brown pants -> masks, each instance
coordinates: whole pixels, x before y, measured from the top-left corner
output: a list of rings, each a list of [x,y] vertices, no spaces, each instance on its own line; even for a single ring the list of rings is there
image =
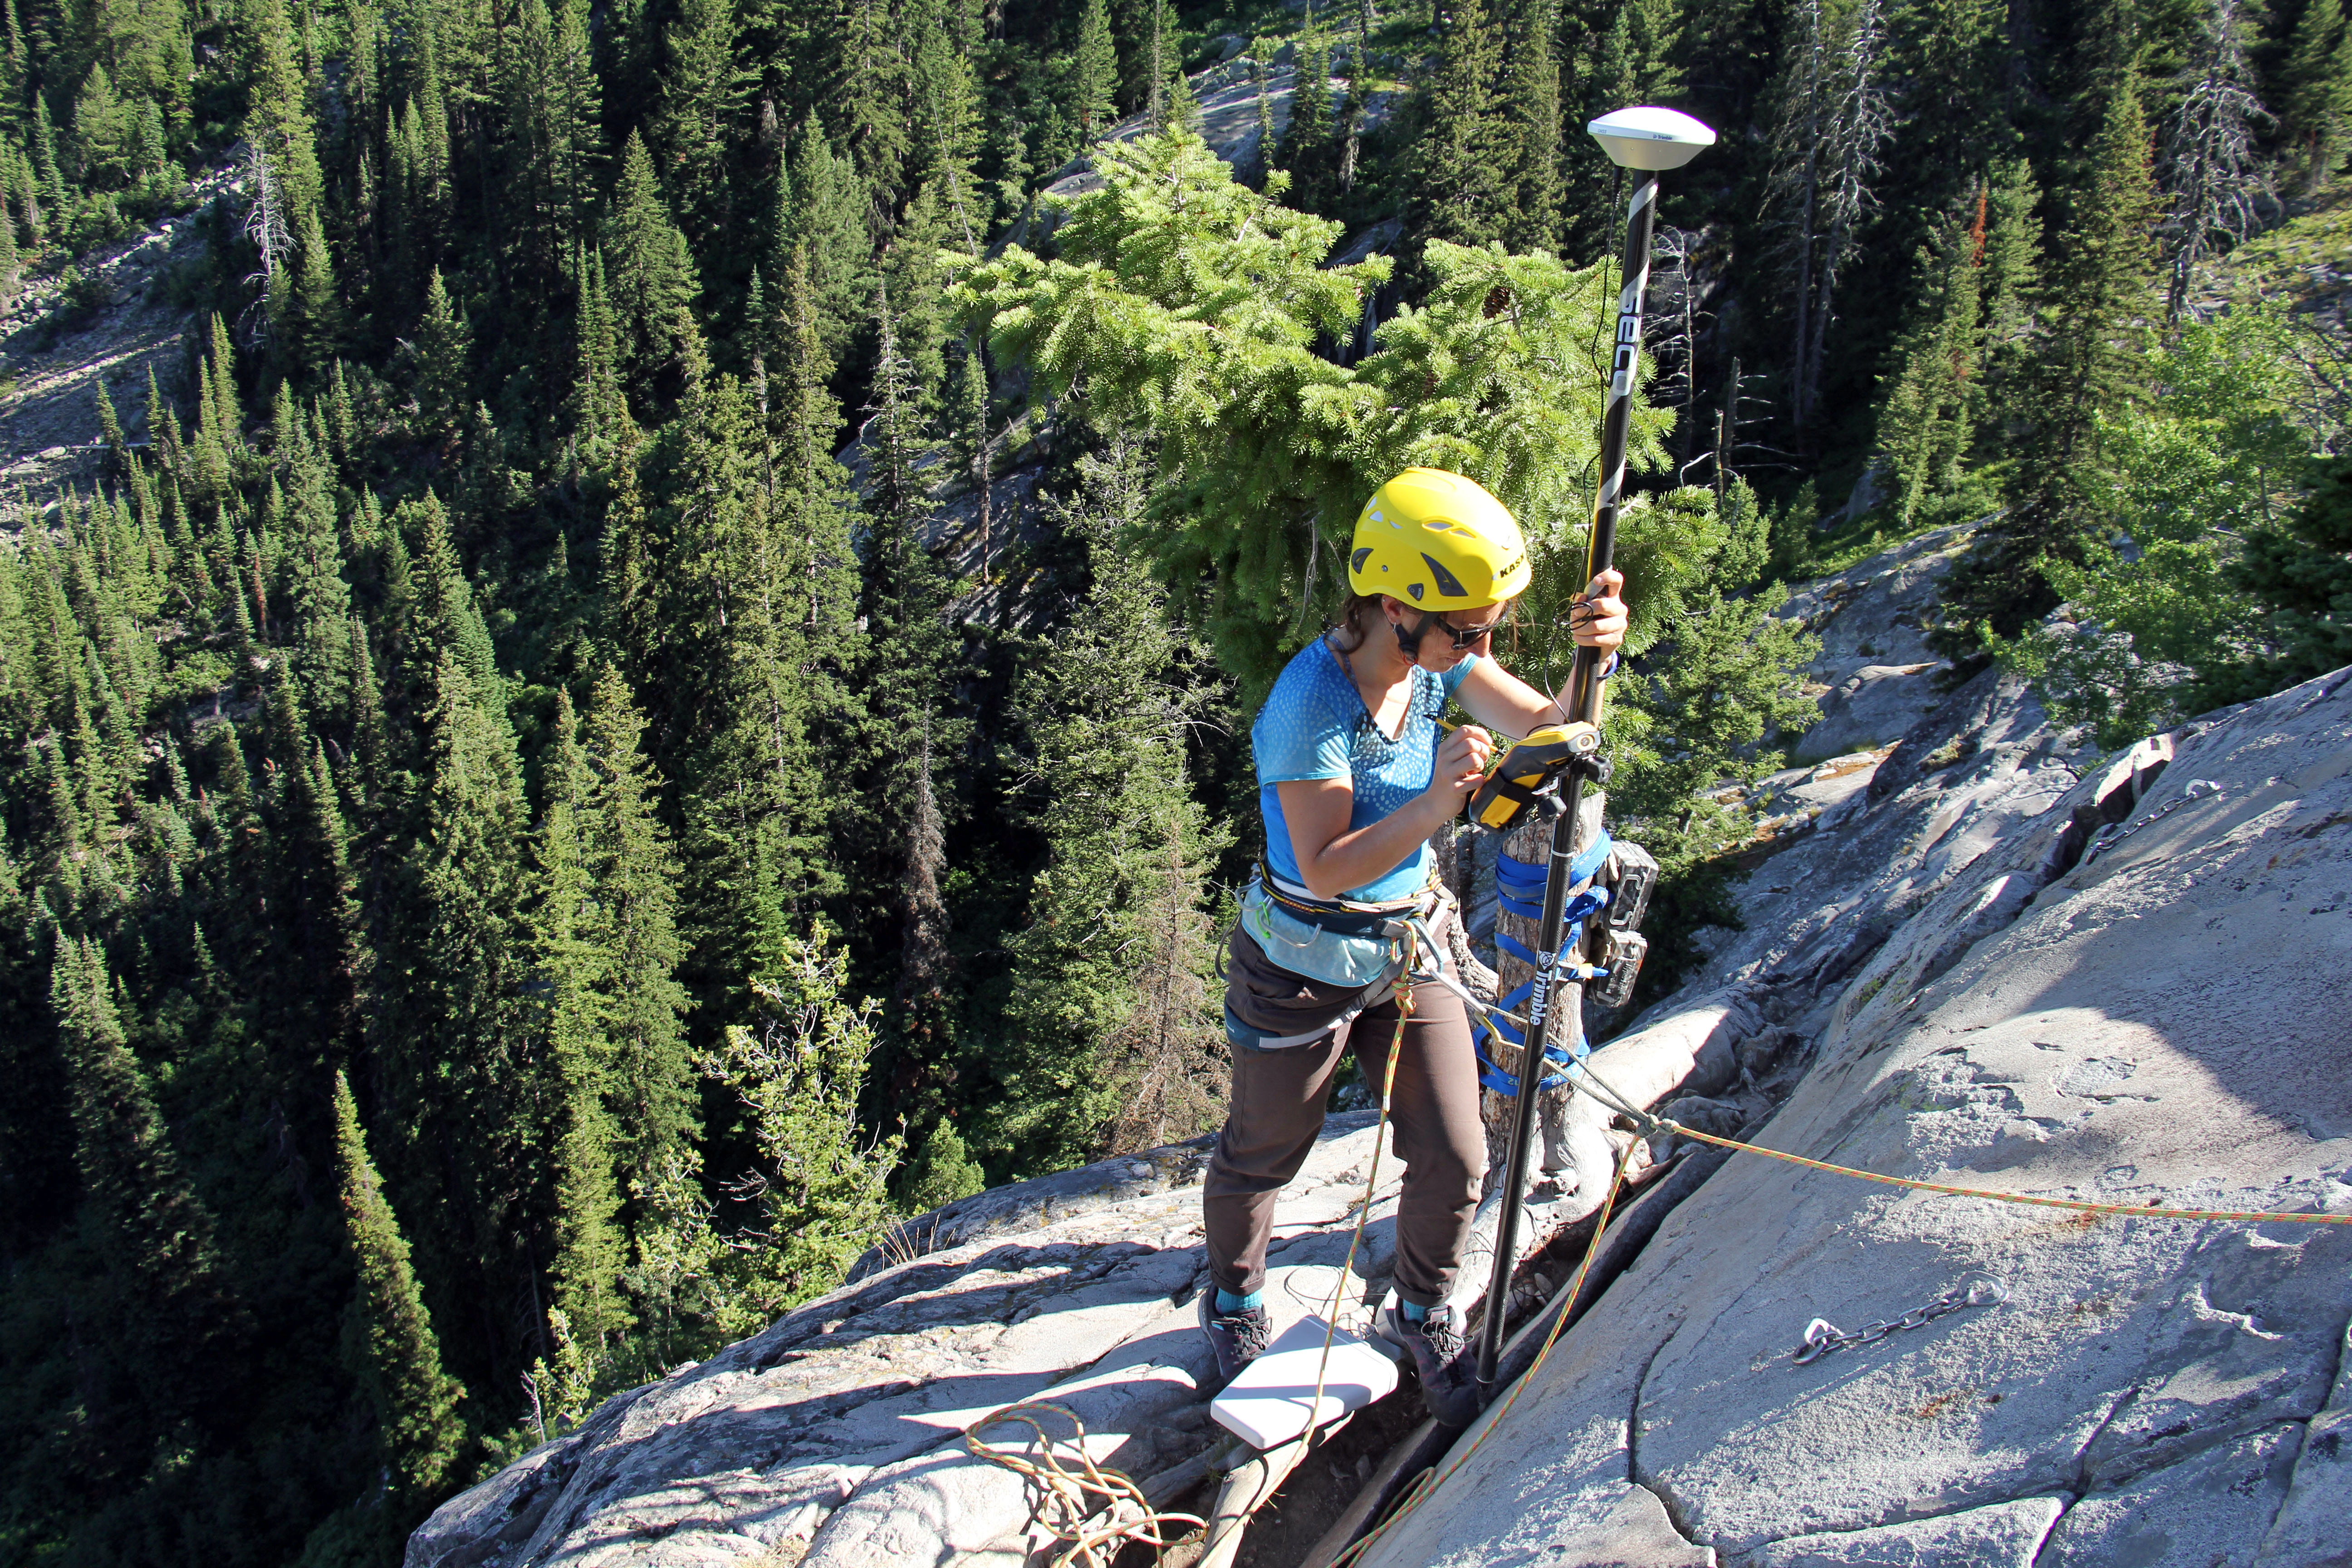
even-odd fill
[[[1333,1073],[1352,1045],[1367,1082],[1377,1095],[1397,1026],[1398,1006],[1392,998],[1334,1026],[1320,1040],[1270,1049],[1234,1046],[1232,1104],[1206,1174],[1203,1205],[1207,1256],[1214,1286],[1237,1296],[1252,1294],[1262,1287],[1277,1192],[1297,1173],[1316,1144]],[[1451,1289],[1481,1194],[1486,1155],[1475,1060],[1467,1015],[1460,998],[1439,985],[1415,986],[1396,1068],[1390,1115],[1405,1173],[1398,1215],[1397,1291],[1402,1300],[1423,1306],[1438,1306]],[[1236,927],[1229,942],[1227,1005],[1244,1025],[1276,1038],[1303,1033],[1349,1009],[1355,993],[1277,968],[1250,934]]]

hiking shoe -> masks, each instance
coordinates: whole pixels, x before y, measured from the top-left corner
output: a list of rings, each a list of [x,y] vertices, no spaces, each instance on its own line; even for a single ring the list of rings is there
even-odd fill
[[[1465,1427],[1479,1411],[1474,1352],[1464,1337],[1451,1304],[1436,1306],[1420,1322],[1405,1318],[1400,1302],[1392,1299],[1382,1307],[1382,1335],[1410,1352],[1422,1384],[1425,1404],[1431,1415],[1444,1426]]]
[[[1217,1289],[1213,1284],[1203,1289],[1199,1297],[1198,1313],[1201,1329],[1213,1349],[1221,1382],[1228,1383],[1264,1351],[1271,1340],[1271,1318],[1263,1305],[1226,1313],[1218,1312],[1215,1307]]]

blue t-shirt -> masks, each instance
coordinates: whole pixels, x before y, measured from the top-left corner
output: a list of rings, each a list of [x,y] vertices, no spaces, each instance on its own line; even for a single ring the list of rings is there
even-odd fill
[[[1350,780],[1353,795],[1349,831],[1382,820],[1428,788],[1433,777],[1435,748],[1443,733],[1433,721],[1477,658],[1470,655],[1444,675],[1414,667],[1412,698],[1393,742],[1381,731],[1335,652],[1320,637],[1291,658],[1252,727],[1252,741],[1267,835],[1266,860],[1277,878],[1304,888],[1276,784],[1336,778]],[[1433,851],[1425,841],[1390,872],[1342,897],[1370,903],[1412,897],[1425,886]]]

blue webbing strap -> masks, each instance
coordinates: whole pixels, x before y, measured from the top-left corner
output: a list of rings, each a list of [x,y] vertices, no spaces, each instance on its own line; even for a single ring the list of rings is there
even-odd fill
[[[1540,919],[1541,900],[1548,872],[1547,864],[1521,861],[1507,855],[1499,858],[1496,868],[1498,900],[1503,911],[1526,919]],[[1602,868],[1613,846],[1613,839],[1604,829],[1595,843],[1571,862],[1570,882],[1571,888],[1589,881]]]
[[[1506,855],[1497,858],[1497,899],[1503,911],[1526,919],[1539,919],[1548,864],[1525,862]],[[1483,1086],[1503,1095],[1516,1097],[1519,1088],[1517,1077],[1501,1069],[1486,1052],[1485,1042],[1491,1032],[1515,1046],[1524,1046],[1523,1034],[1497,1019],[1490,1029],[1486,1019],[1473,1017],[1474,1042]],[[1582,922],[1607,905],[1609,893],[1606,888],[1588,887],[1565,905],[1561,954],[1574,952],[1580,943]],[[1605,864],[1614,842],[1604,828],[1596,841],[1570,863],[1570,887],[1589,883]],[[1497,949],[1539,969],[1542,964],[1534,952],[1508,934],[1496,931]],[[1590,1054],[1580,1040],[1573,1055],[1559,1046],[1547,1044],[1545,1060],[1566,1067]],[[1532,979],[1496,1001],[1497,1011],[1516,1011],[1532,995]],[[1562,979],[1591,980],[1603,972],[1578,964]],[[1539,1084],[1543,1089],[1557,1089],[1570,1081],[1566,1075],[1548,1075]]]

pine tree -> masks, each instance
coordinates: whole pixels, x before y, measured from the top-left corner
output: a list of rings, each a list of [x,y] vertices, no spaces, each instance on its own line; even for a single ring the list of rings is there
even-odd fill
[[[898,981],[894,991],[895,1031],[913,1060],[937,1064],[951,1058],[954,1036],[952,987],[956,964],[948,945],[949,914],[940,889],[946,864],[946,847],[935,786],[931,713],[922,713],[911,771],[912,795],[907,826]]]
[[[2028,364],[2029,383],[2020,401],[2024,434],[2010,477],[2010,513],[1980,540],[1947,582],[1945,620],[1936,640],[1949,654],[1974,652],[1980,624],[2007,638],[2058,602],[2037,563],[2044,555],[2075,562],[2088,518],[2084,502],[2096,460],[2097,420],[2126,406],[2137,391],[2136,331],[2156,306],[2149,234],[2157,207],[2148,133],[2134,68],[2126,61],[2103,75],[2101,122],[2087,174],[2045,266],[2038,310],[2044,329]]]
[[[683,1150],[697,1129],[693,1083],[681,1020],[688,997],[673,976],[684,955],[677,927],[676,890],[681,877],[667,833],[656,810],[658,782],[639,750],[644,721],[618,669],[608,664],[598,672],[584,747],[593,774],[589,845],[602,924],[603,984],[606,990],[611,1095],[617,1124],[617,1150],[628,1169],[647,1176]]]
[[[1919,282],[1891,359],[1895,368],[1886,380],[1875,441],[1877,457],[1893,470],[1897,524],[1907,528],[1925,497],[1949,485],[1957,464],[1970,447],[1973,387],[1979,354],[1979,310],[1987,197],[1981,193],[1952,209],[1915,263]]]
[[[1519,0],[1512,28],[1513,39],[1506,68],[1516,146],[1513,164],[1516,190],[1507,239],[1514,248],[1555,247],[1559,242],[1560,188],[1560,71],[1558,49],[1559,13],[1557,0]]]
[[[955,17],[966,12],[966,0],[915,0],[904,12],[900,25],[909,32],[908,48],[911,60],[907,88],[917,110],[912,121],[917,129],[904,175],[908,188],[930,190],[940,205],[946,232],[964,254],[978,255],[986,233],[986,214],[977,208],[979,193],[972,175],[982,124],[980,87],[968,41],[960,37]]]
[[[594,775],[581,742],[568,691],[558,690],[554,753],[548,767],[548,805],[536,838],[536,964],[545,987],[545,1027],[561,1102],[555,1163],[555,1254],[550,1271],[554,1301],[578,1337],[601,1349],[627,1323],[617,1285],[626,1252],[616,1221],[620,1200],[615,1177],[615,1128],[606,1100],[611,1081],[610,1009],[603,910],[595,887]]]
[[[60,219],[70,212],[71,203],[58,154],[56,137],[46,93],[32,93],[35,115],[34,154],[38,193],[43,208],[55,218]]]
[[[736,1096],[760,1160],[756,1174],[767,1228],[759,1247],[738,1250],[736,1321],[756,1325],[835,1286],[862,1250],[880,1237],[890,1219],[887,1184],[900,1154],[898,1138],[868,1136],[856,1112],[875,1042],[874,1005],[845,996],[845,956],[821,942],[792,939],[777,955],[776,966],[758,986],[756,1026],[729,1025],[718,1059],[719,1075]]]
[[[788,221],[779,230],[806,250],[807,284],[819,337],[829,366],[842,362],[853,335],[868,315],[873,287],[864,194],[857,188],[853,166],[837,156],[820,122],[812,115],[793,136],[790,153],[790,203]]]
[[[422,316],[417,327],[411,357],[418,435],[434,441],[452,435],[465,409],[471,381],[471,331],[447,292],[437,267],[430,272]]]
[[[1328,205],[1336,187],[1338,158],[1334,109],[1329,82],[1329,47],[1320,33],[1309,31],[1296,41],[1297,63],[1291,118],[1281,143],[1279,163],[1292,174],[1292,198],[1302,210],[1317,211]]]
[[[1068,111],[1077,124],[1082,141],[1091,142],[1118,119],[1116,95],[1118,83],[1118,64],[1112,35],[1107,0],[1087,0],[1079,18],[1076,47],[1069,64]]]
[[[840,27],[840,93],[835,123],[843,126],[843,149],[854,169],[852,179],[865,201],[882,212],[896,207],[906,193],[905,164],[914,138],[908,79],[912,52],[901,29],[905,9],[886,0],[844,0]]]
[[[646,376],[680,350],[679,314],[693,303],[700,286],[686,241],[674,223],[643,139],[633,131],[624,150],[622,171],[604,225],[603,251],[609,306],[624,366],[635,375]]]
[[[1340,226],[1286,211],[1245,186],[1195,137],[1174,135],[1104,146],[1097,158],[1113,195],[1083,205],[1054,237],[1062,266],[1102,268],[1083,301],[1047,280],[1057,274],[1017,247],[967,274],[953,297],[965,325],[983,331],[1002,364],[1022,364],[1057,398],[1082,378],[1097,418],[1124,421],[1156,442],[1160,476],[1151,550],[1187,617],[1213,641],[1220,665],[1253,692],[1271,682],[1295,642],[1333,605],[1347,531],[1381,479],[1413,461],[1443,461],[1493,489],[1532,531],[1579,527],[1591,504],[1581,479],[1593,457],[1605,383],[1561,366],[1587,366],[1609,293],[1558,259],[1427,242],[1421,263],[1432,283],[1421,307],[1388,322],[1372,353],[1344,367],[1313,350],[1318,334],[1343,337],[1360,322],[1364,292],[1390,277],[1388,258],[1322,268]],[[1635,420],[1637,461],[1652,461],[1666,416],[1645,406]],[[1128,323],[1118,335],[1076,327],[1080,316]],[[1146,253],[1169,262],[1138,268],[1132,259]],[[1539,579],[1538,603],[1556,590]]]
[[[1213,956],[1203,898],[1203,863],[1223,848],[1223,836],[1206,823],[1186,781],[1184,734],[1200,690],[1183,664],[1199,656],[1171,635],[1161,596],[1120,537],[1145,521],[1146,459],[1130,441],[1114,437],[1104,457],[1082,460],[1084,500],[1055,510],[1055,522],[1086,551],[1090,584],[1042,661],[1023,674],[1014,700],[1038,784],[1051,786],[1036,823],[1047,844],[1047,862],[1033,885],[1026,927],[1013,939],[1014,968],[1005,1040],[989,1054],[993,1088],[980,1110],[994,1163],[1024,1174],[1066,1167],[1115,1148],[1149,1147],[1209,1126],[1223,1100],[1216,1066],[1222,1045],[1206,982]]]
[[[1980,434],[2002,438],[2020,425],[2026,372],[2033,351],[2033,300],[2039,293],[2040,223],[2035,212],[2041,195],[2029,163],[2012,158],[1995,165],[1988,181],[1981,283],[1981,374],[1972,423]]]
[[[572,267],[594,195],[594,171],[601,149],[599,82],[594,70],[587,0],[562,0],[551,16],[544,0],[523,0],[511,26],[499,29],[499,92],[507,130],[502,174],[508,221],[501,226],[520,297],[542,296],[562,279],[578,282]]]
[[[218,1379],[233,1378],[251,1323],[247,1309],[233,1291],[218,1247],[216,1221],[190,1182],[156,1103],[152,1082],[128,1046],[106,960],[87,937],[58,942],[50,999],[70,1072],[77,1159],[85,1202],[109,1268],[120,1276],[126,1313],[121,1321],[122,1366],[134,1381],[145,1419],[163,1430],[174,1419],[201,1416],[199,1402]]]
[[[268,170],[272,193],[285,203],[282,214],[273,216],[288,237],[299,235],[304,224],[317,216],[325,188],[318,159],[314,124],[309,110],[310,92],[293,47],[295,40],[280,0],[257,0],[252,36],[258,50],[247,132]]]
[[[2288,57],[2283,69],[2281,104],[2285,131],[2306,151],[2303,184],[2315,186],[2329,176],[2336,161],[2347,111],[2352,113],[2352,47],[2339,0],[2307,0],[2291,37]]]
[[[1441,9],[1444,35],[1437,68],[1430,81],[1424,114],[1426,128],[1418,142],[1417,195],[1429,235],[1459,244],[1479,246],[1502,237],[1511,203],[1504,184],[1514,166],[1508,127],[1497,107],[1503,101],[1500,47],[1488,0],[1454,0]]]
[[[345,1360],[373,1410],[385,1472],[393,1490],[409,1509],[436,1501],[451,1482],[467,1437],[457,1413],[467,1391],[443,1372],[440,1347],[410,1259],[410,1250],[378,1177],[347,1079],[340,1070],[332,1080],[337,1163],[350,1256],[357,1279],[345,1328]]]
[[[417,847],[391,866],[377,920],[384,935],[367,1042],[385,1123],[398,1131],[385,1158],[406,1205],[441,1216],[431,1230],[420,1232],[420,1272],[429,1288],[475,1299],[518,1289],[535,1268],[525,1214],[535,1190],[544,1100],[530,1064],[531,1019],[520,996],[529,960],[521,777],[512,731],[450,646],[429,635],[418,650],[425,678],[420,787],[400,828]],[[475,1356],[486,1359],[520,1348],[490,1328],[474,1335]],[[466,1158],[447,1161],[441,1152],[460,1149]]]
[[[926,1213],[982,1191],[986,1185],[984,1174],[951,1121],[942,1119],[924,1140],[907,1168],[903,1184],[903,1206],[912,1214]]]
[[[311,1092],[318,1090],[318,1071],[344,1062],[354,1045],[365,960],[348,862],[347,828],[321,744],[313,740],[282,658],[272,670],[269,748],[275,769],[275,798],[268,803],[270,877],[265,885],[272,914],[268,948],[278,980],[261,997],[260,1016],[275,1037],[292,1047],[290,1070]]]
[[[727,168],[729,145],[743,96],[745,79],[736,61],[736,27],[733,0],[684,0],[667,31],[667,61],[661,85],[661,110],[656,139],[661,147],[674,210],[694,249],[709,263],[730,217],[730,189]]]
[[[2352,460],[2339,455],[2312,464],[2310,489],[2289,519],[2250,531],[2243,555],[2227,572],[2232,584],[2250,596],[2263,616],[2263,653],[2245,665],[2207,679],[2193,711],[2263,695],[2352,664]]]
[[[919,405],[913,367],[903,352],[888,294],[877,285],[875,317],[879,345],[867,437],[872,452],[867,505],[872,526],[866,595],[877,675],[887,670],[876,715],[896,727],[899,742],[914,740],[918,715],[929,714],[934,724],[943,719],[942,685],[954,637],[944,617],[951,585],[927,537],[934,507],[924,471],[933,450]],[[910,819],[918,768],[901,744],[900,777],[893,781],[888,794],[903,822]]]

